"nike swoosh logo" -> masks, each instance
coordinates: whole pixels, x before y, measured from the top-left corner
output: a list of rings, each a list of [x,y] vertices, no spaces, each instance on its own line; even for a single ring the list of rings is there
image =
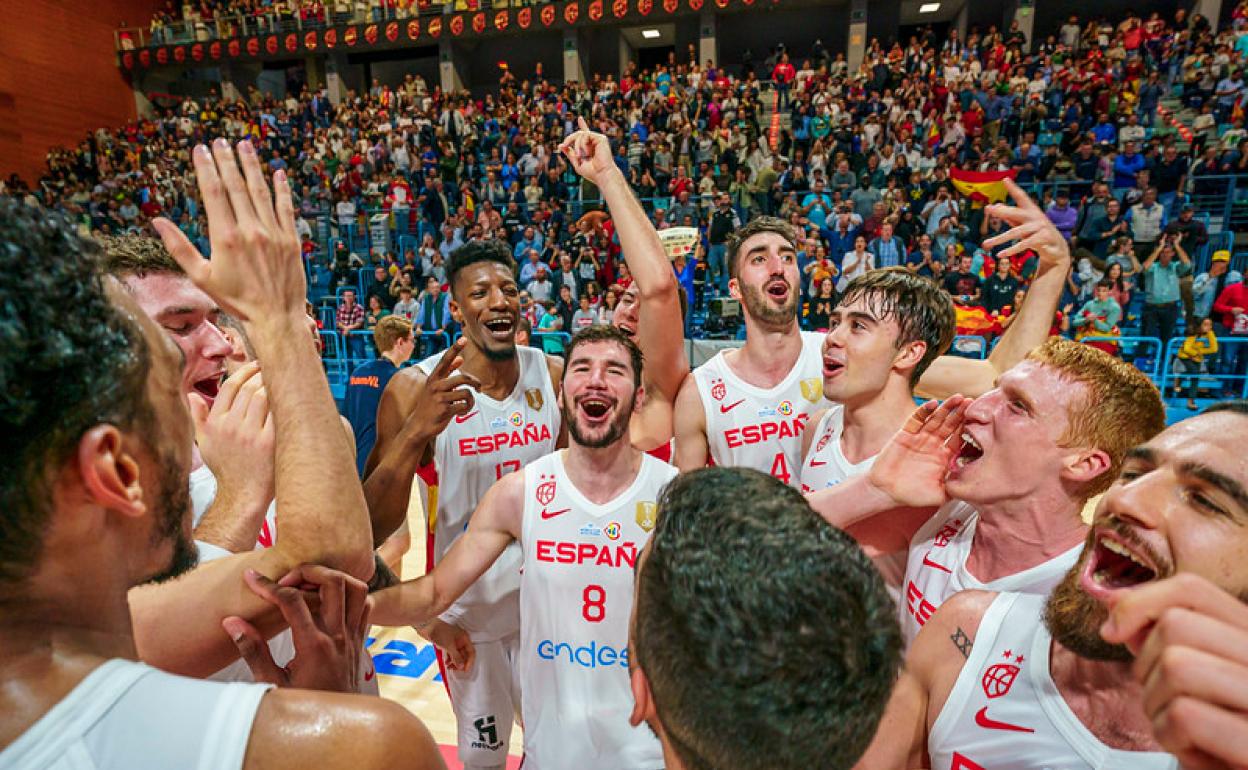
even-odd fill
[[[1027,733],[1034,733],[1035,729],[1014,725],[1009,723],[997,721],[992,719],[987,716],[987,707],[985,706],[975,714],[975,721],[978,726],[986,729],[1011,731]]]
[[[370,681],[374,678],[375,674],[375,670],[369,670],[364,677],[364,681]]]
[[[465,422],[473,417],[477,414],[479,410],[475,410],[465,415],[456,415],[454,419],[456,423],[461,423]]]
[[[930,560],[929,555],[925,554],[922,564],[925,566],[933,568],[951,575],[951,569]]]
[[[571,508],[566,508],[556,511],[548,511],[544,508],[541,512],[541,518],[545,520],[553,518],[568,512]]]
[[[810,467],[821,467],[826,465],[828,461],[818,461],[812,459],[810,462]]]
[[[729,412],[737,406],[743,403],[744,399],[737,400],[738,401],[728,405],[721,404],[720,407],[721,414]]]

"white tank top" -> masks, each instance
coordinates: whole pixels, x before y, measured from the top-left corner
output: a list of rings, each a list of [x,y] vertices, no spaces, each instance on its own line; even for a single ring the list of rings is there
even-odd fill
[[[452,419],[435,441],[434,456],[438,476],[433,551],[434,563],[441,560],[468,525],[469,518],[488,489],[502,477],[555,450],[562,420],[544,352],[534,348],[518,346],[519,374],[514,390],[501,402],[474,390],[475,402],[469,414]],[[522,557],[519,544],[512,544],[442,617],[466,630],[474,641],[497,640],[516,633],[519,628],[519,594]],[[436,354],[417,364],[427,375],[436,367],[443,354]]]
[[[801,464],[801,435],[811,413],[829,405],[822,393],[822,333],[801,332],[802,350],[793,368],[781,383],[770,389],[758,388],[739,378],[728,365],[723,351],[693,371],[705,416],[707,440],[711,458],[717,466],[748,467],[769,474],[794,487],[801,485],[798,477]]]
[[[844,456],[841,445],[843,427],[844,409],[841,404],[833,403],[826,411],[815,428],[814,438],[808,453],[801,466],[800,475],[801,491],[805,494],[832,487],[853,477],[867,473],[877,459],[874,455],[858,463],[852,463]],[[872,561],[885,579],[886,587],[895,603],[900,603],[900,590],[906,567],[906,552],[900,551],[896,553],[873,557]]]
[[[985,583],[970,574],[966,567],[973,543],[978,513],[970,504],[960,501],[950,501],[940,508],[934,516],[920,528],[911,541],[904,582],[905,588],[899,607],[899,618],[906,648],[911,644],[921,628],[940,605],[956,592],[967,590],[1006,591],[1047,596],[1076,562],[1083,548],[1081,544],[1049,560],[1017,573]]]
[[[521,580],[521,685],[526,769],[539,770],[647,770],[664,766],[661,746],[646,726],[631,727],[628,720],[633,705],[628,668],[628,635],[633,596],[634,563],[655,525],[656,502],[661,488],[677,474],[677,469],[646,455],[631,486],[608,504],[594,505],[573,486],[563,467],[563,452],[556,452],[526,466],[522,533],[525,567]]]
[[[206,511],[214,501],[218,486],[214,475],[207,465],[202,465],[190,473],[190,493],[193,511],[193,526],[197,527]],[[271,501],[266,512],[265,517],[257,536],[256,549],[272,547],[276,540],[276,516],[275,501]]]
[[[1080,721],[1064,700],[1050,674],[1051,637],[1042,620],[1045,597],[1034,594],[1003,593],[995,599],[983,616],[970,654],[929,734],[928,749],[933,770],[1166,770],[1179,767],[1176,759],[1166,753],[1116,750],[1104,744]]]
[[[168,674],[137,662],[114,658],[99,666],[0,754],[0,770],[95,770],[99,768],[185,768],[189,770],[232,770],[242,767],[255,714],[269,685],[216,683]]]

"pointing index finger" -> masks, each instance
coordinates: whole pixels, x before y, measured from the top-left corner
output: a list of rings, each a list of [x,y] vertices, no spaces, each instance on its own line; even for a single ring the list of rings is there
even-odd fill
[[[429,379],[434,380],[444,379],[462,363],[462,359],[459,355],[465,344],[464,339],[461,338],[453,343],[446,351],[430,374]]]

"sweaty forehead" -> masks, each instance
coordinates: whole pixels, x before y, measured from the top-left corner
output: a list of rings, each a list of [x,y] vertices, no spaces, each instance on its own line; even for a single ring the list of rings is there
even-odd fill
[[[181,368],[182,351],[173,341],[168,334],[163,331],[143,309],[132,292],[123,287],[117,279],[110,276],[104,280],[106,292],[113,304],[133,323],[139,328],[145,339],[153,360],[166,359]]]
[[[1248,416],[1228,411],[1196,416],[1179,422],[1167,428],[1144,445],[1147,449],[1158,451],[1162,456],[1184,461],[1194,461],[1211,467],[1248,486],[1248,456],[1242,452],[1243,435],[1248,429]]]
[[[760,248],[768,250],[793,250],[793,245],[780,234],[772,232],[761,232],[753,235],[746,239],[740,246],[740,252],[743,254]]]

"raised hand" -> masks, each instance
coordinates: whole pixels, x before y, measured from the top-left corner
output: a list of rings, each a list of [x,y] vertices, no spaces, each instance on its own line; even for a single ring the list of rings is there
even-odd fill
[[[250,569],[243,577],[251,591],[279,609],[291,629],[296,655],[285,668],[276,664],[262,635],[251,624],[239,617],[226,617],[221,624],[234,641],[257,681],[280,686],[348,693],[357,692],[363,646],[370,624],[371,603],[365,583],[341,572],[317,565],[303,565],[292,570],[277,583]]]
[[[284,170],[273,174],[276,196],[271,195],[253,145],[248,140],[238,143],[238,162],[225,139],[214,140],[211,152],[206,145],[197,145],[192,154],[197,180],[207,218],[213,260],[206,260],[173,222],[161,217],[152,222],[169,252],[195,284],[215,299],[225,309],[243,320],[254,321],[266,316],[303,314],[306,282],[295,224],[291,192]]]
[[[583,117],[578,119],[578,130],[569,135],[559,146],[558,150],[565,155],[575,171],[580,175],[596,185],[601,185],[602,177],[613,172],[621,173],[612,156],[608,138],[603,134],[591,131]]]
[[[1006,258],[1031,249],[1037,254],[1043,268],[1068,264],[1072,257],[1066,240],[1047,216],[1013,180],[1007,178],[1003,181],[1015,205],[993,204],[986,208],[985,215],[999,218],[1011,226],[1009,230],[987,239],[982,244],[984,248],[991,249],[1011,241],[1015,242],[997,254],[997,258]]]
[[[1155,736],[1165,749],[1176,756],[1185,770],[1248,769],[1248,604],[1205,579],[1191,574],[1181,574],[1128,591],[1111,607],[1110,618],[1099,630],[1107,642],[1126,644],[1136,657],[1131,672],[1144,689],[1143,708],[1152,722]]]
[[[475,403],[475,398],[468,386],[479,389],[480,383],[474,376],[465,373],[451,374],[464,362],[460,355],[466,342],[464,338],[459,338],[444,354],[426,379],[407,419],[409,428],[416,435],[431,439],[442,432],[453,418],[469,414]]]
[[[972,400],[959,395],[954,395],[939,403],[930,400],[914,412],[900,431],[884,446],[868,474],[870,484],[891,498],[897,507],[923,508],[940,506],[948,500],[943,485],[950,464],[961,448],[960,433],[966,409]]]

